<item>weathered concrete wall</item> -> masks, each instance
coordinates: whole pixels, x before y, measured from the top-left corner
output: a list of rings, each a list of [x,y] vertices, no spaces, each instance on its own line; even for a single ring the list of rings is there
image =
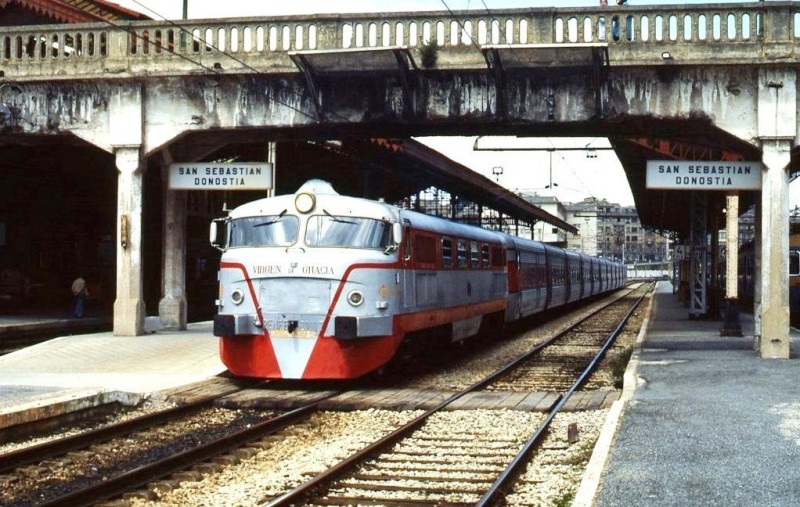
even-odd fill
[[[742,139],[755,144],[756,68],[797,62],[798,35],[786,20],[800,20],[800,7],[789,1],[748,4],[554,9],[550,8],[457,12],[393,13],[129,23],[121,26],[108,23],[7,28],[0,38],[0,100],[15,112],[11,127],[34,133],[71,132],[110,152],[117,143],[114,124],[128,127],[137,116],[142,117],[144,153],[149,153],[184,131],[213,128],[306,126],[316,124],[445,122],[450,124],[501,122],[525,124],[552,121],[575,122],[642,115],[653,118],[703,118]],[[576,67],[564,50],[551,61],[540,61],[531,44],[559,48],[577,44],[607,44],[608,62],[604,80],[596,81],[591,65]],[[347,75],[323,72],[318,97],[312,95],[290,54],[322,50],[345,51],[330,67]],[[404,88],[400,69],[373,69],[362,54],[346,56],[350,50],[407,47],[411,68]],[[502,85],[487,68],[486,50],[513,43],[510,51]],[[420,71],[423,44],[433,41],[438,47],[436,64]],[[319,103],[325,116],[318,119],[315,104]]]
[[[757,146],[758,132],[757,113],[758,69],[749,65],[709,67],[633,68],[611,69],[605,82],[595,82],[589,69],[538,70],[511,76],[505,82],[506,110],[499,109],[497,84],[488,73],[437,73],[418,78],[411,97],[417,111],[410,117],[396,76],[351,76],[327,79],[319,91],[324,118],[319,119],[312,100],[300,77],[254,76],[202,76],[150,78],[139,83],[131,81],[68,81],[48,83],[19,83],[0,90],[0,100],[17,105],[21,132],[47,134],[70,132],[111,153],[113,145],[142,144],[146,155],[188,131],[223,128],[260,127],[290,128],[325,125],[361,124],[403,129],[434,123],[443,129],[469,130],[471,126],[486,131],[496,125],[499,131],[507,131],[510,125],[529,126],[539,124],[544,128],[558,129],[575,122],[595,122],[596,134],[610,133],[609,126],[638,116],[650,119],[679,119],[702,120]],[[599,111],[595,98],[600,93]]]

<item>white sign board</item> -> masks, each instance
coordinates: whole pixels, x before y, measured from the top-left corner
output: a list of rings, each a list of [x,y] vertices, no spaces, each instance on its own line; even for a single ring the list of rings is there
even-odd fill
[[[705,190],[759,190],[761,186],[762,164],[758,162],[696,161],[652,160],[647,162],[646,189]]]
[[[170,164],[169,179],[169,188],[176,190],[260,190],[271,189],[273,184],[273,169],[271,163],[176,163]]]

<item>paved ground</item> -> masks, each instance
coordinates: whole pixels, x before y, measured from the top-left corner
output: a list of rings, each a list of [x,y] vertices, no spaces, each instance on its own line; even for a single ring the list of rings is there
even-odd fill
[[[800,504],[800,362],[797,358],[797,336],[793,333],[793,360],[762,360],[753,352],[752,317],[742,316],[744,338],[719,337],[720,321],[688,321],[688,311],[679,305],[668,284],[661,284],[656,297],[651,323],[638,358],[636,390],[624,411],[596,502],[597,507],[624,506],[788,506]]]
[[[110,332],[57,338],[0,357],[0,386],[49,386],[124,390],[134,392],[146,392],[163,389],[203,379],[225,371],[218,354],[218,339],[212,335],[210,323],[190,324],[188,331],[165,331],[134,337],[113,336]]]
[[[153,392],[193,383],[218,375],[226,370],[219,358],[218,339],[211,333],[211,324],[207,323],[190,324],[187,331],[165,331],[134,337],[113,336],[110,332],[56,338],[0,357],[0,429],[28,421],[37,420],[115,401],[130,405],[139,403]],[[52,323],[43,317],[40,321],[14,321],[15,324],[34,328],[38,325],[46,327]],[[1,324],[8,321],[3,317]]]

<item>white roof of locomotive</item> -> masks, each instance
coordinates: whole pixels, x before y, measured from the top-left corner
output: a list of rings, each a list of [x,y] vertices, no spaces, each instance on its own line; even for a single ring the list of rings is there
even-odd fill
[[[229,218],[237,218],[264,215],[278,214],[285,210],[291,214],[296,214],[295,197],[302,193],[308,193],[317,197],[318,206],[329,207],[328,211],[333,214],[345,214],[356,216],[393,219],[397,220],[399,208],[383,202],[361,198],[342,195],[335,191],[329,182],[317,179],[312,179],[303,184],[295,193],[263,198],[238,206],[230,212]],[[336,207],[331,207],[333,202],[325,197],[336,196]]]
[[[336,196],[338,205],[328,211],[334,214],[346,213],[355,216],[367,216],[397,220],[408,220],[412,227],[423,229],[458,238],[489,242],[501,242],[510,248],[515,244],[527,244],[529,248],[535,245],[539,248],[544,248],[541,243],[511,236],[500,232],[483,229],[479,227],[460,223],[395,206],[387,203],[363,198],[340,195],[329,182],[318,179],[312,179],[303,184],[295,193],[259,199],[239,206],[230,212],[229,218],[235,218],[264,215],[278,214],[287,209],[292,215],[295,210],[294,200],[297,194],[309,193],[318,197],[318,205],[330,206],[331,202],[324,197],[329,196]]]

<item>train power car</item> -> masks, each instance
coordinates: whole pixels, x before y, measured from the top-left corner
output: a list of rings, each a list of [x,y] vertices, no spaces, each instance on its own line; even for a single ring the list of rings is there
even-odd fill
[[[222,251],[214,334],[220,337],[221,359],[233,375],[273,379],[354,379],[380,368],[392,359],[404,339],[433,330],[446,330],[446,339],[457,341],[477,334],[482,325],[509,322],[618,288],[625,283],[625,268],[618,264],[501,233],[445,220],[377,201],[339,195],[326,181],[310,180],[294,194],[261,199],[236,208],[225,218],[212,222],[211,243]]]

